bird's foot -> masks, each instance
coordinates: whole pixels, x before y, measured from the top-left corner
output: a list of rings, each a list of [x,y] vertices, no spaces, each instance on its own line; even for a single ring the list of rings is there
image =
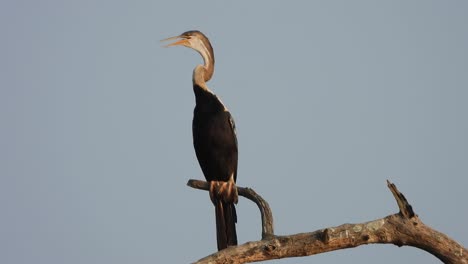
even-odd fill
[[[210,187],[209,192],[210,198],[215,205],[217,200],[222,200],[227,203],[233,203],[237,204],[238,200],[238,193],[237,188],[234,182],[232,181],[210,181]]]
[[[220,183],[219,181],[210,181],[209,184],[210,182],[209,194],[210,198],[214,205],[216,205],[216,202],[218,199],[217,195]]]
[[[225,202],[229,203],[233,203],[237,204],[238,200],[238,193],[237,188],[234,182],[233,181],[229,181],[227,182],[222,182],[218,192],[224,201]]]

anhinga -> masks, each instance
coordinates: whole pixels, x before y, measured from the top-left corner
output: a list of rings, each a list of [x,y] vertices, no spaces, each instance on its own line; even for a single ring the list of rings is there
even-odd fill
[[[199,31],[188,31],[178,36],[166,39],[170,40],[177,39],[177,41],[168,45],[166,47],[180,45],[196,50],[202,57],[205,65],[197,65],[193,72],[193,88],[196,100],[192,127],[195,152],[206,180],[210,183],[210,197],[215,207],[217,237],[218,251],[232,245],[237,245],[236,227],[237,217],[234,204],[239,200],[235,184],[237,176],[238,150],[234,121],[228,110],[217,96],[207,87],[206,82],[212,78],[214,70],[214,55],[212,47],[207,37]]]

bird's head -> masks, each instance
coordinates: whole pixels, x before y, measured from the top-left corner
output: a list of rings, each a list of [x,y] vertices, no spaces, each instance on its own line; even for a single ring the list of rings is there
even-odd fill
[[[205,61],[206,64],[209,60],[214,61],[213,49],[207,37],[199,31],[193,30],[185,32],[180,35],[172,37],[162,40],[163,41],[167,41],[176,40],[176,41],[165,46],[165,47],[180,46],[184,46],[195,50],[199,52]]]

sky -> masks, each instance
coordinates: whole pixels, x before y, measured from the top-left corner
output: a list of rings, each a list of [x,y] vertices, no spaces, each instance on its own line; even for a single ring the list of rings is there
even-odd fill
[[[0,6],[0,264],[189,263],[216,251],[214,210],[207,193],[185,186],[188,179],[203,179],[193,148],[191,130],[194,101],[191,79],[192,69],[202,61],[198,53],[182,47],[162,48],[159,40],[195,29],[204,32],[211,40],[216,56],[215,75],[208,85],[223,101],[235,119],[239,145],[238,185],[253,188],[268,201],[273,211],[276,235],[286,235],[377,219],[397,212],[398,208],[385,182],[390,179],[403,192],[423,222],[467,246],[468,126],[468,2],[464,1],[230,1],[57,1],[3,0]],[[441,263],[438,259],[419,249],[389,245],[368,245],[307,257],[272,261],[268,263]],[[252,202],[241,197],[237,206],[239,243],[260,240],[260,213]]]

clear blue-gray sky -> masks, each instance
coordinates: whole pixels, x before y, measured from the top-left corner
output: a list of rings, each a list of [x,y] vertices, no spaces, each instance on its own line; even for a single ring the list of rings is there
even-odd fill
[[[292,234],[348,223],[363,222],[395,213],[398,209],[384,181],[390,179],[403,191],[423,221],[467,246],[468,242],[468,138],[468,1],[243,1],[37,1],[5,0],[0,3],[0,256],[1,264],[189,263],[215,251],[214,212],[207,193],[185,187],[189,178],[204,179],[192,148],[191,125],[194,98],[191,85],[192,69],[202,60],[197,53],[185,48],[162,48],[159,40],[193,29],[200,30],[210,37],[215,50],[216,68],[214,78],[208,84],[230,109],[236,121],[240,153],[238,184],[255,188],[272,206],[277,234]],[[379,244],[303,258],[273,261],[279,263],[438,263],[437,259],[418,249]],[[238,205],[238,235],[241,243],[260,239],[259,212],[251,202],[241,198]]]

